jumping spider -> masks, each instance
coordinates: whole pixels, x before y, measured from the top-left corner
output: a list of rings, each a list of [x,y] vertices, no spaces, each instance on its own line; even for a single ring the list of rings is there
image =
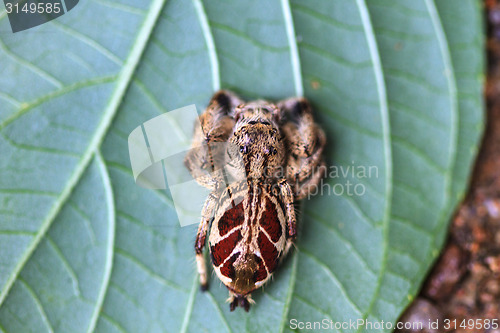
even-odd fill
[[[196,259],[202,290],[206,290],[208,286],[206,265],[203,252],[209,230],[209,247],[212,264],[217,275],[229,290],[230,311],[239,306],[248,311],[252,302],[251,292],[263,285],[271,276],[292,245],[297,236],[294,203],[306,197],[327,171],[321,155],[327,138],[322,129],[314,122],[309,102],[303,98],[291,98],[275,104],[261,100],[246,103],[230,91],[219,91],[212,98],[208,107],[200,118],[201,128],[195,130],[192,147],[185,159],[185,165],[196,180],[211,191],[204,205],[195,243]],[[244,178],[227,183],[227,173],[231,173],[230,168],[244,170]],[[234,162],[234,154],[240,155],[240,164]]]

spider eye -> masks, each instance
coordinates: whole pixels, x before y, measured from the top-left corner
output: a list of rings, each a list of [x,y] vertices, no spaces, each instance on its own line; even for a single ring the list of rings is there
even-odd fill
[[[241,146],[240,147],[240,152],[246,154],[248,151],[248,147],[243,145]]]
[[[272,147],[270,151],[271,154],[273,155],[277,154],[277,151],[275,147]]]

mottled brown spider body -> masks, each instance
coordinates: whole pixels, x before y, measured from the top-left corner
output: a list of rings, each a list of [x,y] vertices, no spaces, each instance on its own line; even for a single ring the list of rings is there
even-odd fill
[[[194,149],[186,156],[185,165],[200,184],[212,190],[204,205],[195,245],[198,268],[202,290],[207,288],[207,273],[202,252],[209,231],[209,250],[215,273],[230,291],[230,307],[232,311],[238,305],[248,310],[252,301],[251,292],[263,285],[271,276],[296,239],[296,221],[294,202],[307,196],[312,186],[316,186],[326,169],[321,158],[325,137],[323,131],[314,123],[309,103],[304,99],[295,98],[283,101],[276,105],[263,100],[245,103],[229,91],[220,91],[214,95],[207,109],[200,118],[202,129],[194,132],[193,147],[205,144],[208,149]],[[244,176],[230,182],[226,181],[229,175],[235,175],[239,170]]]

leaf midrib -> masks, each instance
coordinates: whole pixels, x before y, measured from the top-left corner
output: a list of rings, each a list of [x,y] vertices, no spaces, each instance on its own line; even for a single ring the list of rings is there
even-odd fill
[[[93,157],[103,141],[110,125],[122,102],[124,96],[132,80],[134,73],[147,46],[147,43],[156,25],[161,12],[167,0],[154,0],[144,21],[143,25],[136,38],[131,51],[128,56],[120,75],[117,77],[117,85],[110,99],[97,128],[88,146],[67,182],[59,197],[55,202],[44,220],[37,234],[10,275],[4,288],[0,294],[0,305],[2,305],[8,293],[22,269],[36,248],[69,197],[71,193],[80,180]]]

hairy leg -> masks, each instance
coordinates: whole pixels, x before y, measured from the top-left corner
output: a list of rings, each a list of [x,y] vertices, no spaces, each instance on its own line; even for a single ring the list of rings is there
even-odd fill
[[[278,184],[280,189],[281,198],[285,206],[287,221],[288,238],[294,241],[296,238],[297,233],[296,218],[294,204],[294,194],[290,185],[286,179],[282,179]]]
[[[225,151],[225,144],[232,132],[235,122],[233,118],[234,108],[242,102],[235,94],[222,90],[214,94],[207,108],[200,117],[200,126],[196,126],[193,137],[191,148],[184,160],[185,165],[193,177],[201,185],[210,189],[215,189],[217,182],[221,180],[216,177],[212,172],[221,168],[224,160],[223,155]]]
[[[307,196],[324,174],[326,169],[322,160],[323,149],[326,143],[326,136],[324,132],[314,121],[310,104],[304,98],[292,98],[281,102],[278,105],[283,115],[284,122],[281,128],[288,142],[289,155],[287,161],[287,179],[294,189],[296,200],[299,200]]]
[[[205,258],[203,254],[203,250],[205,246],[206,242],[206,238],[210,222],[212,218],[218,198],[214,191],[208,197],[206,201],[202,210],[202,214],[201,221],[199,225],[197,234],[195,242],[195,248],[196,256],[197,268],[200,278],[200,284],[202,290],[208,290],[208,283],[207,270]]]
[[[325,163],[321,161],[321,163],[312,173],[310,177],[296,188],[295,193],[296,200],[301,200],[305,198],[313,191],[318,191],[318,185],[321,179],[326,175],[327,169]]]

